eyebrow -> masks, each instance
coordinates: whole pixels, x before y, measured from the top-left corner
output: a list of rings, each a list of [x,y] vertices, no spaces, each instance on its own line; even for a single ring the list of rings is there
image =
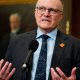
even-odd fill
[[[58,11],[63,12],[63,9],[51,8],[53,7],[48,8],[44,6],[38,6],[37,4],[36,8],[39,7],[43,7],[49,9],[57,10]]]

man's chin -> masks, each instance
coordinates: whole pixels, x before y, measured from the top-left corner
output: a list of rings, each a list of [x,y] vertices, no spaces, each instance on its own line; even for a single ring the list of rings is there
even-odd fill
[[[41,27],[45,29],[46,29],[50,28],[50,24],[42,24]]]
[[[48,27],[44,26],[46,27],[41,27],[39,28],[43,31],[50,31],[51,29],[52,28]]]

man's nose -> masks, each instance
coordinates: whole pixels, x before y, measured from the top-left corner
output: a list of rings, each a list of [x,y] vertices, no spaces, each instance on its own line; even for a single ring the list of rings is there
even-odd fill
[[[50,16],[50,11],[48,10],[46,10],[44,14],[44,16],[48,16],[46,17]]]

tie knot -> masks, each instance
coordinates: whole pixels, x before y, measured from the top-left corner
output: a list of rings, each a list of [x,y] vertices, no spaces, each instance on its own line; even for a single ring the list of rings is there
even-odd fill
[[[44,34],[40,36],[43,37],[41,38],[46,40],[50,37],[49,36]]]

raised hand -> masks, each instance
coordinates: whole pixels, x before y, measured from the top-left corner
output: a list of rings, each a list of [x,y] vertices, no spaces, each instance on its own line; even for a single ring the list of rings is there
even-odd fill
[[[14,68],[11,70],[12,65],[13,64],[8,62],[8,61],[4,63],[4,60],[2,60],[4,59],[0,60],[0,80],[9,80],[11,78],[15,71],[15,68]]]
[[[51,68],[51,72],[52,80],[76,80],[76,67],[73,68],[71,72],[71,76],[69,77],[68,78],[58,66],[56,69],[58,73],[55,73],[57,72],[53,69],[55,68]]]

